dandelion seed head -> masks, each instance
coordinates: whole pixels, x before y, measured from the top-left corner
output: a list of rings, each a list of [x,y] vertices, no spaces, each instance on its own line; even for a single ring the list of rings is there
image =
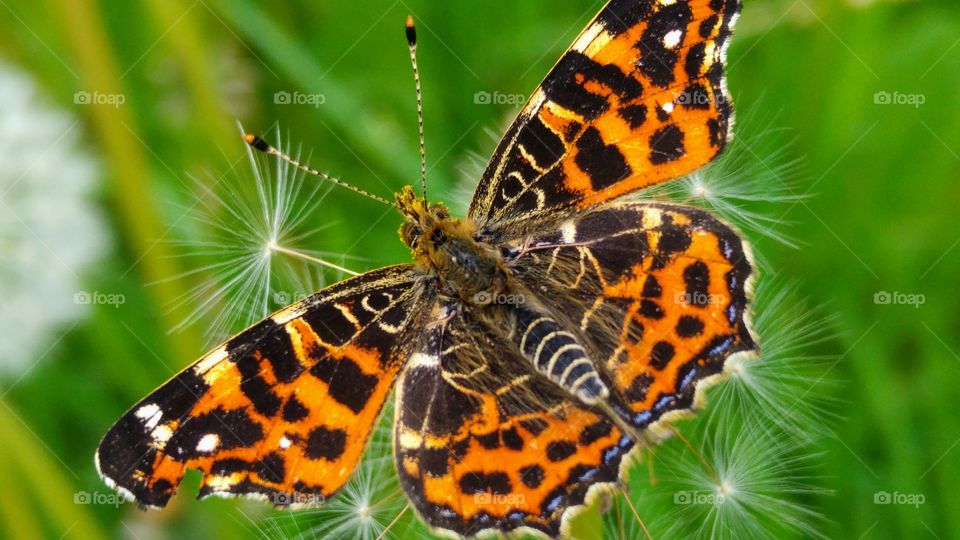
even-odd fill
[[[203,182],[195,180],[194,200],[185,210],[188,217],[182,240],[176,242],[183,248],[190,270],[174,279],[192,280],[194,284],[186,294],[175,300],[172,307],[189,306],[192,310],[176,329],[202,321],[211,344],[220,341],[251,323],[320,289],[328,281],[342,279],[343,273],[327,272],[318,264],[305,260],[304,256],[343,262],[347,258],[340,254],[317,251],[313,246],[322,245],[321,233],[330,223],[317,224],[317,212],[330,188],[328,184],[305,174],[285,161],[261,155],[244,144],[249,170],[239,166],[223,178]]]

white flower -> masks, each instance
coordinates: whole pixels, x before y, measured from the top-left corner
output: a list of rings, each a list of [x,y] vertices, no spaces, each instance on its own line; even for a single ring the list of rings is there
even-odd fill
[[[77,148],[82,126],[66,113],[54,109],[39,96],[37,87],[28,76],[0,63],[0,141],[0,236],[0,376],[23,375],[55,346],[64,332],[90,307],[95,291],[82,290],[81,278],[88,265],[102,256],[108,241],[107,231],[97,208],[90,200],[90,193],[100,174],[96,162]]]

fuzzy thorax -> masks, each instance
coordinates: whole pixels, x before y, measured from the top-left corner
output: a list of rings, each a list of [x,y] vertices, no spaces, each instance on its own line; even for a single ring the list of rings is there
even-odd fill
[[[477,298],[506,291],[508,287],[507,273],[500,253],[494,246],[477,240],[475,226],[471,221],[452,217],[442,203],[429,204],[417,196],[411,186],[405,186],[396,197],[396,201],[405,220],[400,230],[401,239],[412,251],[414,259],[420,268],[437,276],[443,293],[470,304],[477,304]]]

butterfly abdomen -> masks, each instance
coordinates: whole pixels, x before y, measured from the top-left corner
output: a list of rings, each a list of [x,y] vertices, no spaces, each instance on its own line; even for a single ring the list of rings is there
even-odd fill
[[[523,355],[533,363],[536,370],[587,404],[592,404],[606,398],[610,392],[601,380],[585,349],[573,334],[567,331],[554,319],[536,310],[523,306],[514,309],[516,320],[516,330],[514,334]]]

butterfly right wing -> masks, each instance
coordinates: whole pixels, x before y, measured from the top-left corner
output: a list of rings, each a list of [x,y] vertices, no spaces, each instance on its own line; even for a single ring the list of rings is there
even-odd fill
[[[164,507],[189,468],[203,472],[200,495],[254,495],[280,506],[321,504],[350,478],[407,354],[412,326],[418,324],[427,289],[409,265],[381,269],[342,282],[284,309],[239,334],[174,377],[127,412],[108,432],[98,448],[96,463],[103,480],[143,506]]]

